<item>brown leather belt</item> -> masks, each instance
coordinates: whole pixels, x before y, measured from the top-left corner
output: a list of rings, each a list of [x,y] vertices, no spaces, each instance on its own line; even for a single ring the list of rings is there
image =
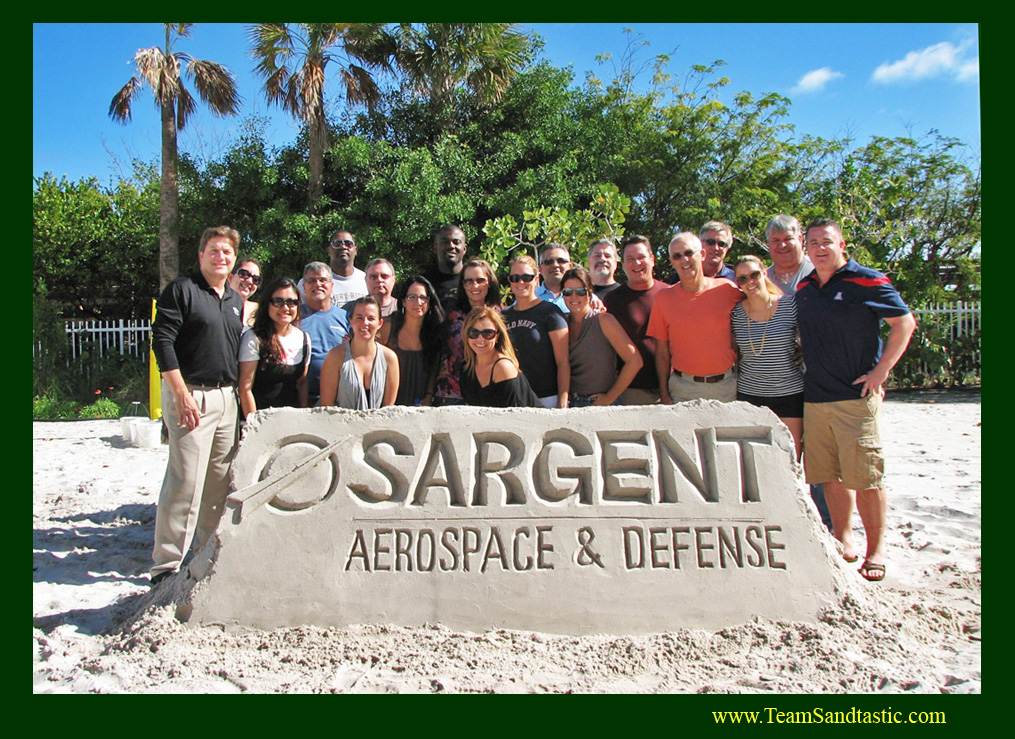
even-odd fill
[[[677,370],[673,370],[675,374],[679,375],[700,383],[716,383],[721,381],[730,374],[729,372],[708,376],[696,376],[688,375]]]

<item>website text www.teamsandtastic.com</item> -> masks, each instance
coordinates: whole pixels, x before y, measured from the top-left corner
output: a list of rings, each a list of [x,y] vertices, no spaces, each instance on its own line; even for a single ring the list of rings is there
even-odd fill
[[[909,711],[911,712],[895,711],[890,707],[879,711],[869,711],[852,708],[846,711],[817,708],[807,711],[781,711],[775,708],[765,708],[759,711],[713,711],[713,720],[718,724],[879,724],[946,724],[945,712]]]

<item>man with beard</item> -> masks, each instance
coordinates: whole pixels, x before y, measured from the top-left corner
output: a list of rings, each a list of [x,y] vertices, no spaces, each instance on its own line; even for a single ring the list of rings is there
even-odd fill
[[[591,245],[588,256],[588,268],[593,286],[593,293],[601,299],[621,285],[614,278],[619,264],[619,259],[616,246],[611,239],[600,239]]]

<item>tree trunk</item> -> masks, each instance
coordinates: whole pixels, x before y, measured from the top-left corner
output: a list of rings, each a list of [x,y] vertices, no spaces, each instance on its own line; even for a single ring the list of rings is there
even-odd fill
[[[179,224],[180,220],[179,205],[177,132],[174,103],[162,105],[162,169],[160,199],[159,254],[160,293],[179,273]]]
[[[309,142],[309,171],[308,208],[310,212],[315,213],[319,210],[321,200],[323,196],[323,180],[324,152],[327,140],[327,126],[322,103],[314,113],[308,124]]]

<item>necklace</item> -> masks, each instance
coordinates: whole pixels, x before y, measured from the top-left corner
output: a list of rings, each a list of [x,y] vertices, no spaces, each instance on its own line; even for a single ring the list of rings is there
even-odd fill
[[[748,337],[751,349],[752,355],[757,356],[763,352],[768,327],[771,322],[771,311],[772,303],[771,296],[769,296],[768,303],[766,307],[766,319],[762,337],[761,338],[760,348],[756,349],[753,340],[749,310],[745,307],[744,312],[747,319]]]

